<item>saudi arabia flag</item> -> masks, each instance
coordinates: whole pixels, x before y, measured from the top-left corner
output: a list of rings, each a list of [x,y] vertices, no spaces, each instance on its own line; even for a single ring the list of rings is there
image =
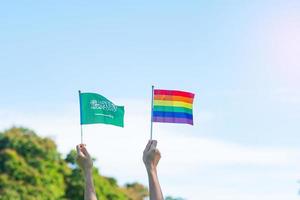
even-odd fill
[[[80,105],[80,112],[81,124],[97,124],[95,123],[111,124],[117,126],[124,127],[124,106],[118,106],[114,104],[110,101],[104,97],[98,94],[94,93],[80,93],[79,91]]]

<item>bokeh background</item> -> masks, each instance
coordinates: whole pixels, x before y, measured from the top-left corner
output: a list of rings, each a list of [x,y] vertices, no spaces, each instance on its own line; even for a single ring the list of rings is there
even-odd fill
[[[175,124],[154,124],[154,137],[162,154],[159,170],[159,176],[164,194],[191,200],[207,199],[212,200],[299,200],[300,158],[299,135],[300,103],[300,2],[296,0],[266,0],[240,1],[234,0],[188,1],[44,1],[8,1],[0,3],[0,126],[1,132],[13,126],[21,126],[32,129],[41,137],[48,137],[55,141],[63,157],[80,142],[78,91],[99,93],[119,105],[125,105],[125,128],[102,125],[84,125],[84,142],[96,160],[95,164],[103,175],[113,177],[122,185],[128,182],[137,182],[147,185],[146,173],[141,159],[143,149],[149,138],[150,124],[151,84],[157,88],[185,90],[196,94],[194,105],[194,126]]]

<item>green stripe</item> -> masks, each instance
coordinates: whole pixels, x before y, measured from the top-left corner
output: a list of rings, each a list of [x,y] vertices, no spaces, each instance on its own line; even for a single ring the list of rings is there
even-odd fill
[[[185,113],[192,114],[192,109],[190,109],[182,107],[177,107],[173,106],[175,107],[167,106],[154,106],[153,109],[153,111],[171,112],[180,112]]]

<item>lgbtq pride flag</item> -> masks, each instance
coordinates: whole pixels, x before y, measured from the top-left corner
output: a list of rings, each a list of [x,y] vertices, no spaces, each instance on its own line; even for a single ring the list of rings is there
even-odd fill
[[[194,94],[192,93],[182,91],[172,90],[165,90],[155,89],[154,92],[152,114],[152,122],[175,123],[183,123],[193,125],[193,115],[192,110],[193,106]]]

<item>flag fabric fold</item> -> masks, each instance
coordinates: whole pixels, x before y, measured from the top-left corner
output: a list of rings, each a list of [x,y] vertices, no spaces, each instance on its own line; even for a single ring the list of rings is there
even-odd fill
[[[124,127],[124,106],[118,106],[113,103],[104,97],[98,94],[94,93],[81,93],[79,94],[80,102],[80,121],[82,125],[87,124],[96,124],[98,123],[109,124],[117,126]]]
[[[193,125],[193,110],[192,112],[193,106],[194,94],[189,92],[180,91],[174,90],[167,90],[155,89],[154,92],[153,102],[152,115],[152,121],[154,122],[171,123],[184,123],[188,124]]]

